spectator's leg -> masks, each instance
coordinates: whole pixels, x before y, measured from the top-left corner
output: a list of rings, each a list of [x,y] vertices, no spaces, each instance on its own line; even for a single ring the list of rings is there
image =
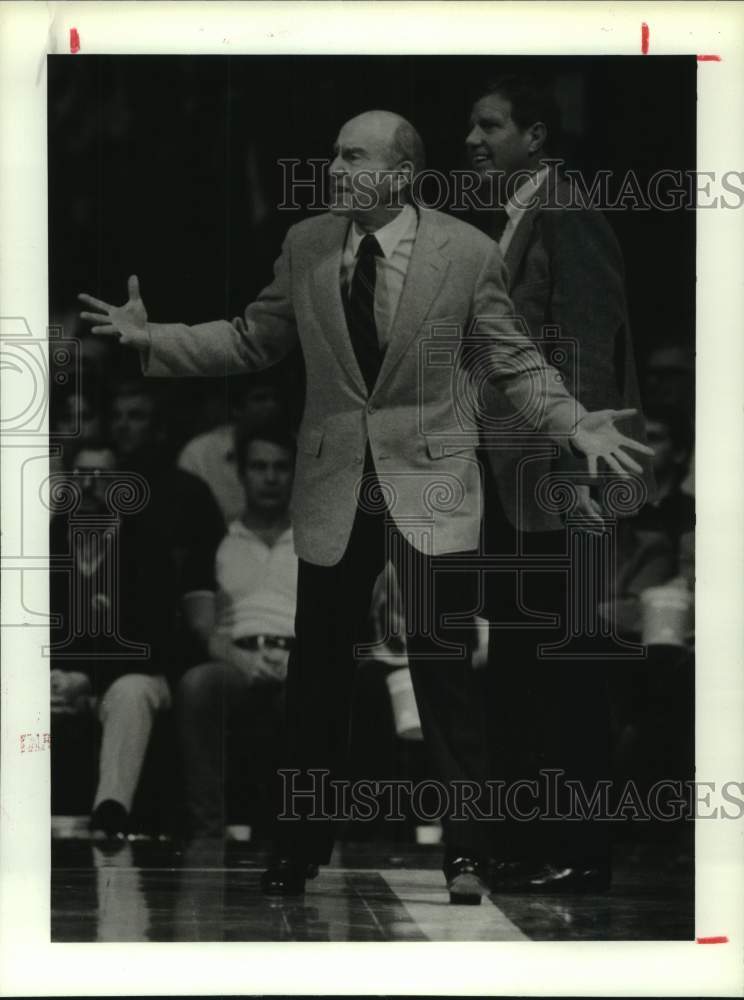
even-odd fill
[[[236,668],[222,661],[212,661],[190,668],[184,675],[179,685],[177,696],[178,723],[183,757],[186,792],[187,820],[190,834],[197,837],[222,837],[225,829],[225,756],[226,724],[229,711],[245,697],[249,689],[248,682]]]
[[[119,803],[130,813],[140,776],[156,713],[168,709],[171,703],[170,692],[165,677],[132,673],[118,678],[108,689],[100,702],[99,715],[103,730],[99,766],[99,780],[94,802],[94,808],[104,801],[111,800]]]

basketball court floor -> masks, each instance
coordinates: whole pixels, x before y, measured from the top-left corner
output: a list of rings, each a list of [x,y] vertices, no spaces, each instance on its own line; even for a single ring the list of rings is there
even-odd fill
[[[617,849],[612,889],[608,893],[579,895],[491,895],[478,906],[450,906],[440,867],[440,847],[344,843],[314,881],[308,882],[304,898],[267,898],[260,893],[259,878],[267,859],[266,852],[244,842],[188,849],[158,840],[135,840],[111,844],[71,839],[52,841],[52,940],[61,942],[214,941],[467,941],[690,940],[694,938],[694,877],[690,838],[682,836],[672,844],[622,845]]]

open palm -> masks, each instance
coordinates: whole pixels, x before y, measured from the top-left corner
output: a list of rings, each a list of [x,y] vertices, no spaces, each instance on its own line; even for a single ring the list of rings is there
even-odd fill
[[[576,426],[572,443],[575,448],[586,456],[590,475],[596,475],[598,470],[598,460],[602,458],[609,468],[621,475],[626,475],[631,471],[642,475],[643,469],[626,451],[631,450],[651,457],[654,453],[651,448],[624,435],[615,426],[615,421],[636,414],[636,409],[613,410],[609,409],[587,413]]]
[[[81,318],[94,324],[91,331],[96,334],[119,336],[121,344],[130,345],[141,349],[149,346],[148,316],[140,294],[139,283],[136,274],[128,278],[128,300],[123,306],[114,306],[83,292],[78,296],[79,300],[98,311],[94,313],[85,311],[80,313]]]

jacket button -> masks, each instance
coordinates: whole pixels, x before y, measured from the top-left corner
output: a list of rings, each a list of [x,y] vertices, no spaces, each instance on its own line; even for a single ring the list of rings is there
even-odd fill
[[[367,408],[367,412],[371,414],[375,412],[376,410],[376,406],[375,408],[374,404],[369,404]]]

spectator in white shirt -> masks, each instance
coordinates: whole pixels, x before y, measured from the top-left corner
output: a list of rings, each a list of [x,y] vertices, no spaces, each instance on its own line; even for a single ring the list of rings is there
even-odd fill
[[[232,522],[216,553],[215,570],[217,593],[192,593],[189,620],[206,642],[211,660],[188,670],[180,683],[178,705],[184,762],[189,835],[195,838],[222,838],[225,827],[225,743],[229,719],[238,718],[267,777],[271,770],[283,716],[283,687],[289,651],[294,636],[297,566],[288,508],[294,469],[295,440],[288,425],[268,424],[241,427],[236,437],[235,458],[244,496],[243,517]]]

